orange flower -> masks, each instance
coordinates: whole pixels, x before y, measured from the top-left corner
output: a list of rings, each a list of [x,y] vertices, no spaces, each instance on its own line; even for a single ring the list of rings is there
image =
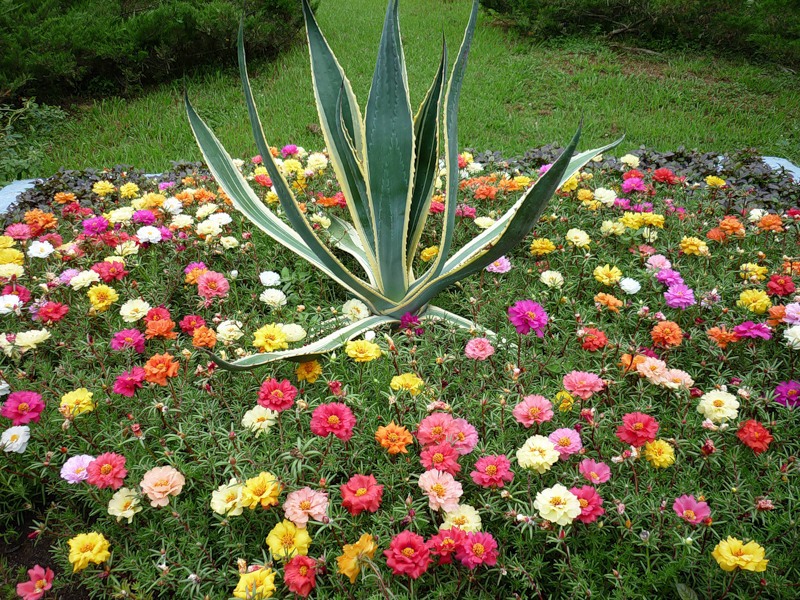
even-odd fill
[[[212,192],[206,189],[200,189],[194,191],[194,199],[200,203],[204,203],[209,202],[215,200],[217,196]]]
[[[195,177],[189,176],[182,178],[181,183],[186,186],[192,186],[196,185],[196,182],[194,178]]]
[[[226,205],[231,206],[233,205],[232,201],[228,195],[223,192],[225,191],[220,190],[218,194],[218,199],[225,203]]]
[[[167,353],[162,355],[157,354],[151,357],[144,366],[145,374],[145,380],[151,383],[155,383],[162,386],[167,386],[167,377],[175,377],[178,373],[179,367],[179,363],[173,360],[174,357]]]
[[[725,349],[729,343],[733,343],[739,341],[738,335],[732,331],[728,331],[725,325],[721,325],[720,327],[713,327],[707,330],[706,333],[716,344],[721,349]]]
[[[54,201],[59,204],[65,204],[73,202],[77,199],[74,193],[59,192],[54,195]]]
[[[173,331],[175,326],[175,322],[169,319],[160,319],[148,321],[145,336],[148,340],[153,338],[174,339],[177,337],[177,333]]]
[[[215,331],[205,326],[203,326],[196,329],[193,334],[192,343],[195,348],[213,348],[216,343],[216,335]]]
[[[782,264],[782,270],[785,275],[800,275],[800,261],[796,261],[784,260]]]
[[[774,305],[768,309],[768,313],[769,317],[766,322],[768,326],[773,327],[777,327],[782,323],[784,318],[786,314],[786,310],[784,305]]]
[[[25,223],[28,224],[31,229],[34,236],[38,236],[43,231],[57,228],[58,222],[54,214],[50,213],[46,213],[39,209],[34,209],[25,213],[24,218]]]
[[[184,191],[175,195],[176,199],[180,200],[185,207],[190,205],[194,202],[194,197],[192,193]]]
[[[626,374],[631,371],[636,371],[636,367],[644,361],[646,357],[642,355],[638,354],[631,355],[626,353],[622,355],[621,360],[619,364],[623,369]]]
[[[613,295],[601,292],[593,297],[598,309],[604,306],[613,312],[618,313],[620,308],[623,306],[623,303]]]
[[[475,194],[475,199],[480,200],[495,200],[497,193],[497,188],[487,185],[481,185],[476,189]]]
[[[651,337],[655,345],[663,348],[676,347],[680,345],[683,338],[683,334],[680,328],[675,322],[669,321],[662,321],[655,326],[651,331]]]
[[[719,228],[728,235],[735,236],[745,236],[745,229],[743,224],[734,216],[730,215],[723,218],[720,223]]]
[[[318,361],[314,360],[303,362],[296,367],[295,373],[298,381],[306,381],[310,384],[312,384],[318,379],[322,372],[322,368]]]
[[[720,228],[718,227],[712,229],[707,233],[706,237],[711,240],[719,242],[724,242],[727,237],[726,233]]]
[[[386,426],[382,426],[377,429],[375,436],[376,441],[392,455],[403,453],[407,453],[406,446],[413,442],[413,438],[411,434],[405,427],[396,425],[393,420]]]
[[[762,231],[782,232],[784,230],[782,226],[782,220],[780,216],[776,214],[771,213],[762,217],[757,224]]]
[[[333,196],[329,197],[319,196],[316,201],[317,205],[321,206],[325,208],[331,208],[337,206],[339,202],[337,197]]]
[[[208,271],[208,269],[195,268],[190,271],[185,277],[185,283],[192,285],[196,285],[199,277]]]
[[[508,192],[513,192],[518,191],[523,188],[518,182],[513,179],[501,179],[498,183],[498,187],[501,191]]]

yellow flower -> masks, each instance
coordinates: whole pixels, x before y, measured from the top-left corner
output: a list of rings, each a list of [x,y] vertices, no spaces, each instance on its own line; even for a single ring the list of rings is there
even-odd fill
[[[296,368],[295,373],[298,381],[306,381],[310,384],[312,384],[318,379],[322,372],[322,368],[318,361],[313,360],[301,363]]]
[[[161,207],[166,200],[166,198],[164,195],[155,193],[148,193],[141,197],[142,208],[147,209],[156,209]]]
[[[14,248],[4,248],[0,250],[0,264],[4,265],[6,264],[23,265],[24,261],[24,254],[20,251]]]
[[[573,174],[561,187],[561,191],[565,192],[569,192],[573,191],[577,189],[578,183],[578,179],[577,174]]]
[[[721,188],[727,185],[725,180],[719,177],[715,176],[708,176],[704,179],[706,183],[709,188]]]
[[[139,192],[139,186],[132,182],[124,183],[120,188],[120,198],[135,198]]]
[[[381,349],[377,344],[364,340],[348,341],[345,348],[345,350],[348,356],[358,362],[369,362],[378,358],[381,356]]]
[[[93,393],[84,388],[79,388],[62,396],[60,404],[59,411],[64,417],[75,416],[92,411],[95,407],[93,400]]]
[[[312,539],[305,528],[299,528],[290,521],[284,519],[281,523],[277,524],[270,532],[266,538],[266,542],[274,559],[287,560],[297,555],[307,555]]]
[[[578,190],[577,196],[578,200],[585,203],[594,200],[594,193],[590,190],[585,188]]]
[[[535,256],[543,256],[548,254],[554,251],[557,247],[547,238],[537,238],[532,241],[530,248],[530,253]]]
[[[768,560],[764,558],[765,554],[764,548],[754,541],[751,541],[745,544],[740,540],[729,536],[727,539],[719,542],[712,552],[712,555],[723,570],[728,571],[733,571],[738,567],[741,569],[757,572],[761,572],[766,571]]]
[[[737,305],[746,309],[756,314],[764,314],[772,305],[770,298],[764,291],[755,289],[749,289],[741,292]]]
[[[740,266],[740,275],[743,280],[752,281],[750,282],[762,281],[766,278],[768,271],[766,267],[758,265],[754,263],[745,263]]]
[[[707,244],[702,240],[696,237],[683,237],[680,243],[680,248],[683,253],[687,255],[709,256],[709,252]]]
[[[95,183],[92,188],[92,191],[99,196],[104,197],[109,194],[113,193],[116,189],[112,183],[108,181],[101,180]]]
[[[428,262],[437,256],[439,252],[438,246],[431,246],[422,250],[420,255],[421,261]]]
[[[623,216],[619,218],[619,222],[627,228],[631,229],[636,230],[644,226],[643,213],[637,213],[626,211]]]
[[[625,233],[625,226],[618,221],[604,220],[601,225],[601,232],[604,236],[613,235],[619,236]]]
[[[16,243],[14,239],[10,236],[0,235],[0,250],[9,248],[13,247]]]
[[[573,396],[566,391],[561,391],[556,394],[555,399],[556,402],[559,402],[559,411],[564,412],[570,411],[574,404],[574,400]]]
[[[101,533],[91,532],[87,534],[80,534],[67,541],[70,549],[68,560],[73,564],[73,573],[85,569],[90,563],[99,564],[105,562],[110,556],[109,549],[110,545],[107,539]]]
[[[285,334],[280,326],[274,323],[272,323],[262,327],[254,332],[254,339],[253,344],[261,352],[270,352],[288,348],[288,345]]]
[[[665,218],[663,215],[655,213],[641,213],[641,218],[643,225],[650,227],[654,227],[662,229],[664,228]]]
[[[253,174],[254,176],[261,175],[268,175],[268,172],[265,166],[259,166],[254,169]]]
[[[246,573],[242,573],[236,587],[233,592],[233,597],[246,600],[262,600],[271,597],[276,589],[274,582],[275,576],[275,572],[271,569],[262,567],[254,571]]]
[[[664,440],[656,440],[645,445],[645,457],[651,465],[656,468],[667,468],[675,462],[675,455],[673,447]]]
[[[104,312],[108,310],[119,297],[116,291],[109,286],[102,284],[92,286],[88,291],[87,294],[94,310],[97,312]]]
[[[529,184],[530,184],[532,180],[530,177],[524,176],[518,176],[513,178],[513,181],[518,184],[521,188],[527,188]]]
[[[269,190],[271,191],[268,191],[265,197],[265,202],[269,205],[274,205],[279,203],[279,198],[276,192]]]
[[[622,272],[615,266],[612,267],[608,264],[596,267],[593,272],[594,278],[600,283],[607,286],[614,286],[622,277]]]
[[[338,572],[348,577],[351,583],[355,583],[357,575],[359,574],[361,567],[361,563],[365,558],[372,559],[377,550],[377,546],[374,541],[373,537],[369,534],[363,534],[355,544],[348,544],[344,545],[342,550],[343,554],[337,557]]]
[[[393,377],[390,383],[390,388],[396,391],[403,390],[407,391],[413,396],[417,395],[423,387],[424,383],[422,379],[412,373],[406,373]]]
[[[272,473],[266,472],[261,472],[258,476],[248,479],[242,492],[242,505],[251,509],[255,509],[259,505],[264,508],[277,505],[279,501],[278,499],[283,487],[282,485]]]

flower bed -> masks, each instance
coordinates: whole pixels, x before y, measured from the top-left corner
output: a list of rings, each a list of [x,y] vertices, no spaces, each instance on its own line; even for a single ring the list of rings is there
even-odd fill
[[[666,167],[648,168],[646,152],[612,161],[600,159],[565,184],[525,245],[440,297],[440,304],[498,332],[496,337],[459,331],[406,314],[400,327],[350,342],[339,352],[300,364],[285,362],[244,374],[222,371],[203,350],[212,349],[223,358],[296,347],[367,309],[243,221],[205,173],[185,166],[173,180],[153,181],[119,170],[80,177],[80,186],[52,189],[48,205],[15,215],[0,238],[0,341],[4,387],[2,440],[0,513],[20,522],[32,505],[38,535],[51,541],[57,576],[35,565],[16,591],[33,599],[79,581],[96,597],[324,597],[575,597],[794,598],[797,594],[795,501],[797,494],[800,382],[794,366],[800,345],[800,303],[795,295],[800,210],[730,212],[753,197],[752,190],[729,185],[714,169],[688,178]],[[466,152],[462,157],[457,237],[466,238],[492,222],[547,166],[475,162]],[[280,161],[311,222],[322,231],[346,211],[324,155],[286,146]],[[278,205],[258,158],[242,168],[265,203]],[[435,198],[419,264],[434,258],[439,203]]]

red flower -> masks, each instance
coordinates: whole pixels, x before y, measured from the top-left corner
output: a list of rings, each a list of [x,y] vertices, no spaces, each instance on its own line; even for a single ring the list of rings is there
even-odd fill
[[[599,516],[605,514],[605,510],[602,508],[603,500],[597,492],[595,488],[591,486],[585,485],[580,488],[574,487],[569,490],[578,498],[581,508],[581,514],[576,517],[581,522],[587,524],[591,523],[597,520]]]
[[[429,446],[423,450],[420,456],[422,464],[426,470],[437,469],[449,473],[454,476],[462,469],[457,461],[459,456],[451,444],[447,442],[441,443]]]
[[[774,439],[768,430],[758,421],[751,419],[741,424],[739,429],[736,434],[739,439],[752,450],[757,455],[767,450],[769,445]]]
[[[505,455],[490,455],[479,458],[475,465],[475,470],[471,472],[471,477],[476,484],[486,488],[502,488],[505,484],[513,481],[514,475],[510,468],[510,462]]]
[[[345,484],[339,487],[343,500],[343,507],[352,515],[357,515],[366,510],[373,513],[379,509],[381,503],[384,486],[378,484],[373,475],[368,476],[364,475],[356,474]]]
[[[59,321],[64,318],[69,311],[69,306],[58,302],[48,301],[43,304],[38,310],[36,314],[36,319],[47,325],[50,325]]]
[[[414,580],[426,572],[432,560],[428,549],[422,536],[407,530],[399,533],[392,540],[388,549],[383,552],[387,560],[387,565],[391,568],[394,575],[406,574]]]
[[[31,292],[25,287],[15,282],[14,282],[5,286],[0,294],[5,295],[10,295],[8,294],[16,295],[23,304],[27,304],[31,298]]]
[[[317,561],[306,556],[298,555],[290,560],[285,566],[284,581],[289,590],[305,598],[309,595],[316,585],[316,575]]]
[[[653,181],[661,183],[665,183],[668,185],[673,185],[677,184],[680,180],[675,174],[674,172],[667,168],[659,168],[654,171],[653,176]]]
[[[623,425],[619,426],[616,432],[617,437],[623,442],[638,448],[647,443],[655,440],[659,425],[657,421],[648,415],[641,413],[635,412],[623,415]]]
[[[172,319],[170,313],[165,307],[162,306],[158,307],[154,307],[149,310],[143,320],[148,324],[153,321],[166,320],[168,321]]]
[[[293,404],[298,391],[289,381],[285,379],[279,382],[273,378],[269,378],[262,383],[258,393],[258,404],[266,408],[279,412],[290,408]]]
[[[123,485],[123,481],[128,472],[125,468],[126,459],[124,456],[114,453],[105,453],[98,456],[91,462],[87,465],[87,482],[101,489],[109,487],[116,491]]]
[[[435,535],[430,538],[426,544],[430,552],[439,557],[439,564],[449,564],[453,561],[453,556],[466,538],[466,533],[457,527],[452,527],[454,528],[441,530]]]
[[[594,352],[605,347],[608,341],[608,339],[605,333],[595,328],[588,327],[583,329],[581,337],[583,349]]]
[[[119,262],[108,262],[104,261],[94,264],[91,268],[91,270],[97,273],[103,282],[109,283],[115,280],[122,280],[124,276],[128,274],[123,263]]]
[[[766,285],[768,294],[778,296],[787,296],[793,294],[795,291],[795,285],[791,277],[785,275],[775,274],[770,277],[770,279]]]
[[[320,405],[313,411],[310,425],[312,433],[322,437],[326,437],[332,434],[344,441],[349,440],[352,436],[356,420],[352,412],[349,407],[342,403],[330,403]]]
[[[472,532],[467,534],[465,539],[456,552],[456,558],[464,565],[471,569],[473,569],[482,564],[493,566],[497,563],[497,544],[491,534],[480,532]]]
[[[206,325],[206,321],[201,317],[197,315],[187,315],[179,322],[179,326],[184,333],[188,335],[193,335],[195,330]]]
[[[622,174],[623,180],[627,180],[633,178],[644,179],[644,173],[636,169],[632,169]]]

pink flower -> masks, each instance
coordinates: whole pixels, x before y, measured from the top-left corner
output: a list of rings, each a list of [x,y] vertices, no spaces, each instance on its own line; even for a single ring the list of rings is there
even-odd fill
[[[600,377],[592,373],[573,371],[563,377],[563,387],[569,392],[585,400],[589,399],[594,393],[599,392],[603,389],[605,384]]]
[[[577,497],[581,507],[581,513],[575,518],[583,523],[588,524],[597,520],[599,516],[605,514],[605,510],[602,508],[603,500],[593,486],[584,485],[580,488],[574,487],[569,491]]]
[[[304,528],[310,519],[322,522],[327,522],[328,497],[326,493],[313,490],[309,486],[302,489],[289,493],[283,505],[283,508],[287,519],[293,522],[297,527]]]
[[[465,538],[456,551],[456,558],[465,566],[473,570],[480,565],[494,566],[497,562],[498,555],[497,550],[497,543],[494,539],[491,534],[483,532],[472,532],[466,534]]]
[[[201,275],[197,280],[198,290],[199,295],[208,300],[215,297],[224,297],[229,290],[229,284],[225,277],[219,273],[211,271],[207,271]]]
[[[454,420],[452,416],[446,413],[433,413],[422,420],[419,425],[416,436],[422,446],[426,446],[448,440],[452,432]]]
[[[446,442],[441,443],[428,446],[422,451],[420,456],[422,464],[426,470],[435,469],[446,472],[454,476],[459,472],[461,468],[457,461],[459,456],[450,443]]]
[[[682,495],[676,499],[673,505],[673,509],[679,517],[694,525],[698,524],[710,516],[710,510],[707,502],[698,502],[693,495]]]
[[[477,485],[487,488],[502,488],[505,484],[513,481],[514,475],[510,468],[510,462],[504,454],[502,455],[490,455],[479,458],[475,465],[475,469],[470,474],[472,479]]]
[[[287,409],[291,407],[298,392],[297,388],[291,384],[290,380],[284,379],[279,382],[274,378],[269,378],[261,384],[258,394],[258,404],[266,408],[279,412]]]
[[[547,437],[555,445],[555,449],[559,452],[561,460],[565,460],[571,455],[580,451],[583,448],[579,433],[573,429],[567,428],[561,428],[556,430]]]
[[[468,454],[474,449],[478,442],[478,437],[477,430],[465,419],[461,418],[453,420],[447,440],[451,443],[460,456]]]
[[[88,483],[101,489],[110,487],[114,490],[119,489],[122,485],[127,472],[125,467],[126,459],[124,456],[114,453],[105,453],[100,455],[87,465],[87,469],[88,475],[87,479]]]
[[[32,422],[39,422],[43,410],[45,406],[40,394],[30,391],[18,391],[10,394],[0,410],[0,415],[7,418],[11,419],[14,426],[22,425]]]
[[[641,192],[646,191],[646,186],[641,178],[632,177],[624,181],[621,188],[624,194],[628,194],[634,191]]]
[[[16,589],[16,593],[23,600],[39,600],[44,594],[44,593],[52,588],[52,582],[54,578],[54,572],[48,567],[46,569],[37,564],[33,568],[28,570],[29,581],[17,584]]]
[[[128,397],[133,397],[138,389],[142,387],[146,376],[144,368],[136,366],[129,371],[124,372],[114,381],[113,390],[114,393]]]
[[[437,511],[443,509],[446,513],[456,509],[459,504],[459,500],[463,493],[462,485],[448,473],[433,469],[427,471],[420,476],[418,484],[428,496],[430,509]]]
[[[623,415],[623,424],[617,428],[616,435],[621,441],[637,448],[655,440],[659,427],[658,422],[652,417],[643,413],[635,412]]]
[[[543,337],[544,329],[548,322],[548,316],[542,305],[530,300],[523,300],[517,302],[508,309],[508,318],[519,334],[528,335],[532,330],[539,338]]]
[[[320,405],[313,411],[310,425],[312,433],[325,438],[331,434],[344,441],[349,440],[353,434],[353,428],[356,424],[356,420],[350,408],[342,403],[330,403]]]
[[[286,565],[284,571],[284,581],[288,589],[303,598],[307,598],[316,585],[317,561],[307,556],[299,555],[295,555]]]
[[[169,496],[177,496],[182,490],[185,483],[185,477],[178,471],[169,465],[162,467],[156,467],[146,472],[140,484],[143,492],[150,500],[151,506],[156,507],[165,507],[169,502]]]
[[[29,225],[22,223],[14,223],[5,228],[5,235],[10,237],[18,241],[23,241],[32,237],[32,231]]]
[[[484,338],[473,338],[466,344],[465,355],[469,358],[475,360],[484,361],[494,354],[495,350],[488,339]]]
[[[760,338],[766,340],[772,339],[772,330],[766,325],[762,323],[755,323],[751,321],[747,321],[734,327],[733,331],[738,337],[752,339]]]
[[[429,539],[426,544],[431,552],[435,555],[439,556],[439,564],[451,564],[453,556],[466,538],[466,534],[460,529],[456,527],[452,528],[440,531]]]
[[[486,267],[486,270],[491,273],[502,274],[506,273],[511,270],[512,266],[510,260],[504,256],[502,256]]]
[[[106,261],[102,261],[92,266],[91,270],[97,273],[103,282],[108,283],[116,280],[120,281],[128,274],[123,263],[114,261],[110,262]]]
[[[423,537],[407,530],[399,533],[391,541],[388,549],[383,552],[387,560],[387,566],[392,569],[393,575],[407,575],[413,579],[416,579],[426,572],[432,560],[430,554]]]
[[[143,334],[136,329],[126,329],[115,333],[111,341],[111,349],[115,351],[121,351],[128,348],[132,348],[138,353],[143,353],[145,349],[145,338]]]
[[[672,267],[671,263],[665,256],[660,254],[655,254],[657,255],[650,256],[646,262],[646,269],[653,271],[659,271],[663,269],[668,269]]]
[[[518,403],[514,408],[512,412],[516,420],[527,428],[531,427],[535,423],[537,424],[551,420],[553,416],[552,405],[550,401],[541,395],[530,395],[523,398],[522,402]]]
[[[611,472],[609,466],[603,462],[597,462],[591,459],[583,459],[579,465],[579,472],[591,483],[595,485],[607,482],[611,476]]]

